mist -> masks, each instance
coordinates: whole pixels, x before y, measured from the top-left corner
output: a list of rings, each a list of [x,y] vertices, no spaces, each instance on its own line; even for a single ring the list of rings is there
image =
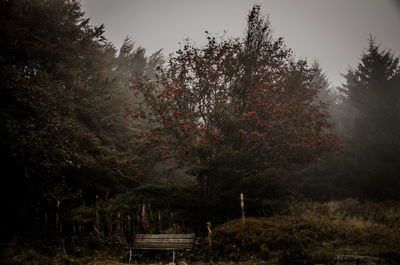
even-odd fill
[[[362,264],[400,264],[398,221],[400,217],[400,76],[398,23],[400,18],[395,2],[384,1],[378,5],[374,1],[322,3],[312,1],[279,3],[268,1],[257,4],[240,2],[201,3],[172,1],[163,3],[131,1],[110,2],[104,1],[17,0],[1,2],[0,32],[1,112],[1,185],[2,218],[0,263],[9,264],[137,264],[170,263],[172,249],[173,264]]]

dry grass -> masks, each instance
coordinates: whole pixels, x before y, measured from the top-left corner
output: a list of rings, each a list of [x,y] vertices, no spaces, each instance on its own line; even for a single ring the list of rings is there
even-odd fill
[[[375,202],[361,203],[356,200],[333,201],[324,203],[312,202],[308,201],[297,203],[290,208],[286,215],[278,215],[266,218],[247,217],[244,230],[242,230],[241,219],[232,220],[213,229],[213,245],[211,250],[206,239],[200,239],[190,255],[182,257],[190,264],[198,265],[209,264],[221,265],[236,264],[248,265],[253,264],[315,264],[319,263],[327,264],[337,255],[347,254],[377,256],[400,263],[400,202]],[[50,257],[44,253],[30,248],[23,249],[17,246],[10,246],[2,249],[7,261],[1,264],[69,264],[114,265],[127,264],[122,262],[127,260],[123,251],[112,252],[98,251],[88,256],[75,257],[71,253],[67,258],[61,249]],[[155,264],[155,260],[150,257],[149,262],[145,263],[143,259],[136,259],[144,262],[136,264]],[[169,257],[162,264],[168,264]]]
[[[334,256],[344,254],[377,256],[400,262],[400,202],[372,203],[361,203],[356,200],[349,200],[320,203],[305,201],[292,206],[287,215],[274,216],[267,218],[247,218],[246,229],[242,233],[240,220],[233,220],[215,228],[216,240],[235,242],[236,245],[220,243],[224,246],[219,251],[226,254],[238,252],[240,253],[231,257],[236,258],[256,256],[262,251],[269,261],[281,262],[286,258],[307,259],[311,262],[318,263],[328,263]],[[237,246],[244,237],[246,245],[239,250]]]

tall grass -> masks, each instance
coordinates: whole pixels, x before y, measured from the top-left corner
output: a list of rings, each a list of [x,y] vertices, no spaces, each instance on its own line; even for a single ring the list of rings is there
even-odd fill
[[[354,198],[340,201],[332,201],[323,203],[310,201],[304,201],[293,204],[284,215],[277,215],[266,218],[247,218],[245,227],[246,245],[241,244],[243,234],[240,219],[233,220],[215,228],[214,233],[214,256],[219,257],[227,257],[233,260],[247,260],[254,256],[268,260],[274,264],[290,264],[305,264],[328,263],[337,255],[347,254],[352,255],[362,255],[382,257],[393,261],[400,262],[400,202],[360,202]]]
[[[241,217],[210,228],[208,239],[206,222],[204,222],[204,235],[198,233],[193,251],[188,257],[195,261],[225,260],[232,261],[264,260],[268,264],[328,264],[336,256],[345,254],[375,256],[400,263],[400,202],[393,201],[383,202],[361,202],[355,199],[348,199],[339,201],[320,202],[308,201],[293,202],[289,207],[270,217],[247,217],[244,224]],[[171,233],[190,232],[192,228],[181,217],[189,217],[187,212],[180,213],[179,206],[175,208],[163,200],[147,200],[143,197],[125,197],[116,198],[97,198],[94,205],[89,207],[84,202],[80,207],[64,213],[63,205],[58,205],[53,216],[47,211],[42,225],[47,226],[59,237],[64,237],[62,247],[68,254],[68,258],[92,255],[97,251],[107,251],[113,246],[123,252],[123,247],[132,242],[135,233]],[[25,257],[36,260],[50,252],[48,247],[41,252],[27,248],[18,253],[12,254],[21,261]],[[57,239],[50,245],[61,246],[61,241]],[[67,255],[59,255],[60,260]],[[240,213],[239,201],[237,206]]]

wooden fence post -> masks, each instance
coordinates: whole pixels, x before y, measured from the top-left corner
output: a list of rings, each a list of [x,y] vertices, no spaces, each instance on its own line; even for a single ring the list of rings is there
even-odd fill
[[[244,228],[245,222],[245,218],[244,203],[244,196],[242,192],[240,195],[241,204],[242,220],[242,231]]]
[[[241,204],[242,218],[241,222],[242,220],[242,247],[245,246],[245,236],[244,232],[245,224],[245,219],[244,202],[244,196],[242,192],[240,195]]]
[[[211,222],[207,222],[206,226],[207,224],[208,235],[207,237],[208,239],[210,249],[212,246],[212,233],[211,226]]]

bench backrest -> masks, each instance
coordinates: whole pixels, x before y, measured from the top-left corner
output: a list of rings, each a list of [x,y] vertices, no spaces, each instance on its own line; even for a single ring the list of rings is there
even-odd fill
[[[134,240],[133,249],[154,250],[192,250],[195,234],[136,234]]]

